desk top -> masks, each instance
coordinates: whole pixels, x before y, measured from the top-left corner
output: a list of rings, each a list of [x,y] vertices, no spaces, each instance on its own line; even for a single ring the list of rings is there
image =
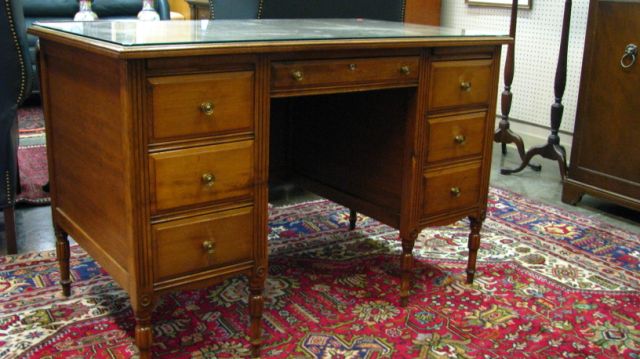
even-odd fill
[[[64,38],[69,41],[81,42],[120,53],[133,53],[144,50],[148,51],[161,47],[165,49],[191,47],[207,48],[269,47],[269,51],[276,51],[279,46],[286,45],[288,49],[305,44],[331,44],[342,43],[357,47],[358,44],[383,42],[401,44],[432,42],[462,43],[473,42],[493,43],[505,43],[509,41],[508,35],[484,30],[455,29],[396,22],[362,19],[264,19],[260,20],[214,20],[141,22],[133,20],[82,22],[40,22],[28,30],[33,34],[46,38]]]

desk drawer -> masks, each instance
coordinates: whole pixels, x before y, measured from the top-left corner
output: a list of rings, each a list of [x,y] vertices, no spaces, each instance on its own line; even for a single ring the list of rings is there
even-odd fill
[[[251,195],[253,190],[252,186],[254,178],[253,140],[156,153],[150,155],[150,172],[152,208],[157,211],[238,197],[246,197]]]
[[[152,96],[153,106],[152,135],[154,139],[162,139],[186,136],[190,137],[242,131],[249,131],[253,130],[254,114],[254,73],[250,71],[238,72],[204,74],[160,77],[155,77],[148,80]]]
[[[277,89],[316,87],[328,87],[333,85],[356,84],[366,82],[417,82],[418,77],[419,57],[406,56],[404,57],[364,58],[346,59],[333,59],[309,61],[275,62],[272,66],[272,88]]]
[[[491,93],[491,76],[493,60],[462,60],[460,61],[446,61],[434,62],[431,64],[429,106],[430,110],[459,106],[476,105],[487,105],[489,101],[489,97]]]
[[[482,151],[485,137],[486,112],[477,113],[428,119],[428,139],[427,162],[431,163],[443,160],[454,159],[467,156],[480,155]]]
[[[452,211],[473,206],[478,204],[480,193],[481,165],[479,161],[472,163],[454,167],[442,168],[425,172],[423,179],[423,216],[427,216],[447,211]]]
[[[153,248],[155,256],[155,267],[154,276],[156,281],[199,271],[252,260],[253,226],[253,207],[236,209],[153,225]]]

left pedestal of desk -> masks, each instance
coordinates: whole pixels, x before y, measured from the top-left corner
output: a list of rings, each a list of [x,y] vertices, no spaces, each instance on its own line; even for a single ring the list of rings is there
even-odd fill
[[[46,121],[53,219],[58,237],[58,250],[63,288],[69,294],[69,251],[66,233],[75,240],[129,293],[136,320],[135,338],[142,357],[150,357],[152,338],[152,314],[155,298],[167,291],[211,285],[231,276],[245,275],[249,276],[249,334],[254,355],[259,351],[264,282],[267,270],[267,165],[266,116],[260,104],[268,82],[257,79],[258,60],[250,56],[223,56],[125,59],[106,51],[86,50],[82,47],[45,40],[41,40],[41,58],[43,101]]]

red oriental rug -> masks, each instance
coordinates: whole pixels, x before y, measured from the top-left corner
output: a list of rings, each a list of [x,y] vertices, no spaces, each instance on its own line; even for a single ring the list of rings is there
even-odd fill
[[[19,203],[34,205],[45,205],[50,203],[50,198],[49,193],[45,192],[43,188],[48,182],[47,154],[45,145],[32,145],[30,146],[20,146],[18,152],[18,158],[20,181],[20,193],[17,193],[16,202]]]
[[[18,203],[32,205],[45,205],[50,203],[50,198],[48,193],[43,190],[43,185],[48,184],[48,175],[46,151],[44,132],[44,115],[40,106],[23,106],[18,109],[17,116],[19,128],[20,146],[18,152],[18,161],[20,172],[20,193],[17,194],[16,201]]]
[[[271,209],[270,266],[266,292],[263,358],[565,358],[636,358],[640,357],[640,237],[580,215],[542,205],[506,191],[493,189],[490,196],[490,211],[482,231],[483,239],[475,284],[465,285],[467,222],[426,230],[420,236],[415,250],[417,266],[414,289],[408,307],[399,307],[399,243],[396,231],[369,218],[360,217],[356,231],[348,231],[348,210],[331,202],[319,201]],[[133,338],[134,321],[127,295],[79,247],[72,247],[73,295],[64,299],[59,290],[57,266],[52,251],[0,258],[0,358],[127,358],[136,354]],[[248,356],[247,325],[247,284],[244,278],[235,278],[207,289],[164,295],[155,307],[153,356],[160,358],[236,358]]]
[[[19,108],[18,109],[17,114],[19,129],[19,134],[20,138],[24,138],[43,135],[45,130],[44,123],[44,117],[42,109],[40,106],[24,106]]]

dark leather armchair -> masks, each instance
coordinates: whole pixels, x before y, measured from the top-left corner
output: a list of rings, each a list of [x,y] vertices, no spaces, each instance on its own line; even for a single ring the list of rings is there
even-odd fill
[[[261,18],[265,19],[276,18],[363,18],[394,21],[404,21],[405,0],[282,0],[209,0],[211,18],[216,19],[224,19]]]
[[[23,0],[25,22],[27,29],[34,21],[71,21],[78,10],[78,0]],[[94,0],[92,8],[94,12],[98,15],[99,19],[135,18],[142,7],[142,0]],[[155,0],[155,9],[159,13],[161,20],[170,20],[170,8],[167,0]],[[28,34],[29,50],[32,66],[32,73],[35,74],[36,54],[36,37]],[[33,76],[33,82],[32,87],[34,92],[39,93],[39,84],[37,76]]]
[[[26,33],[21,0],[8,0],[2,2],[0,13],[0,69],[0,89],[0,184],[0,207],[4,211],[6,245],[8,253],[12,254],[17,252],[15,233],[14,208],[18,177],[17,165],[18,127],[16,115],[18,107],[30,93],[31,80],[34,74],[31,68],[31,63],[28,53]]]

